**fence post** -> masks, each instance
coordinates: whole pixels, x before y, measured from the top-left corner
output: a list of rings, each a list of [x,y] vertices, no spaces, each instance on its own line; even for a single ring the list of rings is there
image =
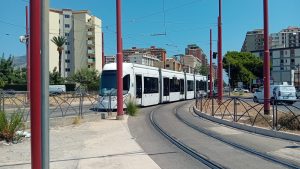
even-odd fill
[[[203,98],[201,94],[200,97],[200,104],[201,108],[200,106],[201,112],[202,114],[203,108],[203,104],[202,106],[203,102]]]
[[[277,126],[278,128],[278,108],[277,110],[278,107],[277,102],[278,104],[277,99],[276,97],[275,99],[275,109],[276,107],[275,114],[275,130],[278,130]]]
[[[237,122],[237,104],[236,99],[238,98],[234,97],[234,120],[233,118],[234,122]]]
[[[276,120],[275,115],[275,99],[271,100],[272,102],[272,114],[273,112],[272,124],[273,126],[272,127],[274,131],[275,127],[275,118]]]
[[[214,97],[212,97],[212,116],[214,116]]]

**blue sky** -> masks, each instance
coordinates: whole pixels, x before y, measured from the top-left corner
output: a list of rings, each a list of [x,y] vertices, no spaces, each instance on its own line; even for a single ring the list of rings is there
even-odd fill
[[[184,53],[184,49],[187,44],[196,43],[208,54],[209,50],[209,28],[213,28],[213,39],[216,40],[217,32],[218,0],[143,0],[123,0],[122,4],[123,24],[123,44],[124,48],[139,47],[147,47],[154,46],[166,48],[169,56],[175,54]],[[263,27],[263,13],[262,8],[263,0],[223,0],[223,53],[230,50],[240,50],[245,37],[246,31]],[[28,0],[11,0],[2,2],[0,20],[0,52],[7,55],[11,54],[17,56],[26,54],[24,45],[19,42],[18,37],[25,33],[25,7],[28,3]],[[105,34],[105,54],[112,55],[116,53],[115,21],[115,0],[50,0],[50,8],[68,8],[76,10],[85,9],[90,10],[92,14],[102,19],[103,23],[103,30]],[[299,10],[300,0],[269,0],[270,6],[270,32],[277,32],[289,26],[300,26],[299,14],[295,12]],[[166,36],[152,36],[153,34],[166,33]],[[214,50],[216,50],[216,43],[214,40]],[[165,10],[163,13],[163,1]]]

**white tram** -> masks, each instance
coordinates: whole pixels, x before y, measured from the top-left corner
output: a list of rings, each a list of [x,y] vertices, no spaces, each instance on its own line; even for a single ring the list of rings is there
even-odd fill
[[[128,63],[123,63],[123,96],[124,100],[127,98],[134,98],[137,104],[141,106],[147,106],[154,105],[167,102],[170,102],[195,98],[197,91],[206,92],[207,90],[207,76],[197,75],[187,73],[174,71],[147,66],[138,64]],[[110,109],[117,109],[117,100],[116,96],[117,92],[117,81],[116,77],[117,73],[115,63],[105,65],[101,76],[100,93],[100,98],[96,108],[105,110]],[[125,103],[123,107],[126,107]]]

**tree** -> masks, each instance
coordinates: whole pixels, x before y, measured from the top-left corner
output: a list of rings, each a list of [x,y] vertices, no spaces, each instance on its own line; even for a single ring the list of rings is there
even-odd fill
[[[53,37],[51,41],[57,46],[57,50],[59,54],[59,62],[58,64],[59,70],[58,72],[60,76],[61,74],[61,62],[62,52],[64,49],[64,47],[63,47],[66,41],[66,38],[62,36],[56,36],[58,37]]]
[[[235,87],[238,82],[242,82],[247,85],[250,86],[250,82],[252,79],[261,78],[263,77],[263,61],[258,57],[250,53],[245,52],[241,52],[231,51],[226,53],[225,57],[223,59],[223,67],[228,74],[229,72],[229,63],[230,65],[230,85]]]
[[[208,75],[208,69],[209,71],[208,65],[204,64],[205,65],[197,65],[195,69],[195,73],[198,73],[202,75],[206,75],[204,76]]]
[[[60,76],[59,71],[58,73],[56,66],[53,70],[53,72],[50,72],[49,75],[49,83],[53,85],[60,85],[65,83],[65,79],[64,78]]]
[[[72,76],[71,76],[70,80],[79,84],[81,85],[79,86],[83,86],[85,87],[89,90],[99,90],[100,78],[99,73],[96,69],[84,68],[78,71]]]

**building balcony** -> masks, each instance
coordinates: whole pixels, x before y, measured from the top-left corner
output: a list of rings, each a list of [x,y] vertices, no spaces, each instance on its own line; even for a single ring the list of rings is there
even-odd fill
[[[88,61],[88,63],[95,63],[95,58],[89,58]]]
[[[88,54],[90,54],[94,55],[95,54],[95,50],[89,49],[88,52]]]
[[[87,43],[88,45],[93,46],[95,45],[93,41],[92,40],[88,40]]]
[[[94,36],[94,33],[92,31],[88,31],[87,34],[89,36]]]

